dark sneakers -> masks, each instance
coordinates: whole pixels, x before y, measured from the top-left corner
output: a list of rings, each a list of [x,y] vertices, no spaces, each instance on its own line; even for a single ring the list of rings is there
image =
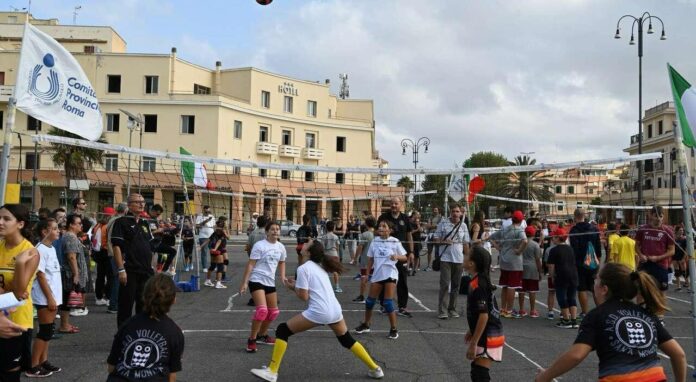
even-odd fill
[[[46,370],[41,366],[38,366],[31,368],[25,372],[25,375],[30,378],[42,378],[52,376],[53,372]]]
[[[400,308],[397,313],[399,316],[403,316],[408,318],[412,318],[413,317],[411,313],[409,312],[404,308]]]
[[[361,334],[370,332],[370,327],[364,323],[361,323],[359,326],[354,329],[356,334]]]
[[[352,300],[352,302],[360,303],[364,303],[365,300],[363,295],[359,295],[359,296]]]
[[[55,366],[48,362],[50,361],[45,361],[44,363],[40,365],[43,369],[49,371],[53,373],[56,373],[62,371],[62,368]]]
[[[250,339],[252,338],[248,339],[246,350],[247,353],[253,353],[257,352],[257,348],[256,339]]]
[[[396,339],[399,337],[398,330],[395,328],[391,328],[387,337],[389,339],[395,340]]]

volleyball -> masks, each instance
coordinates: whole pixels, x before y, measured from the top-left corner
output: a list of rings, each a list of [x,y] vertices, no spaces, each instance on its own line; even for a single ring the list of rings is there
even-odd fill
[[[268,5],[274,0],[256,0],[257,3],[261,5]]]

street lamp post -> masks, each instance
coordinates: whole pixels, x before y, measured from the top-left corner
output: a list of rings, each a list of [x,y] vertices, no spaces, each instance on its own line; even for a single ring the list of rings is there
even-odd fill
[[[412,150],[413,158],[414,170],[417,170],[417,166],[419,159],[419,151],[421,147],[424,147],[424,153],[428,153],[428,147],[431,143],[429,137],[421,137],[416,141],[406,138],[401,141],[402,155],[406,155],[406,150],[409,146]],[[414,174],[414,192],[417,192],[418,185],[417,178],[417,171]],[[415,198],[419,197],[416,194]]]
[[[128,116],[127,126],[129,130],[129,150],[132,146],[132,135],[133,131],[143,125],[142,120],[137,116],[123,109],[118,109],[122,112]],[[131,181],[130,173],[131,171],[131,155],[130,150],[128,155],[127,176],[127,195],[130,195]],[[142,147],[142,137],[141,139],[141,149]],[[142,171],[142,168],[139,169]],[[142,135],[142,127],[141,130]]]
[[[630,45],[635,45],[634,31],[637,25],[638,51],[638,57],[639,61],[638,72],[639,99],[638,138],[638,154],[642,154],[642,144],[643,140],[642,129],[642,68],[643,46],[643,37],[644,25],[647,20],[648,24],[647,34],[654,34],[652,23],[653,19],[659,21],[662,28],[660,40],[666,40],[666,38],[663,21],[659,17],[651,15],[649,12],[644,12],[639,18],[631,15],[625,15],[619,18],[617,22],[616,32],[614,38],[620,40],[620,24],[625,19],[632,20]],[[638,205],[643,207],[643,164],[640,160],[638,171]],[[640,208],[638,211],[638,223],[642,222],[643,212]]]

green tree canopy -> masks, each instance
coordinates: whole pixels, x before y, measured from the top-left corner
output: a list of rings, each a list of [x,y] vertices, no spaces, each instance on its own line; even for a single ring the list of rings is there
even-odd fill
[[[100,150],[85,148],[85,147],[61,144],[57,143],[51,143],[53,151],[52,160],[56,165],[63,166],[65,173],[66,188],[70,186],[70,180],[75,179],[87,179],[86,170],[91,169],[94,163],[102,163],[104,152]],[[81,139],[79,136],[56,128],[51,128],[48,132],[49,135]],[[101,143],[108,143],[103,135],[97,141]]]

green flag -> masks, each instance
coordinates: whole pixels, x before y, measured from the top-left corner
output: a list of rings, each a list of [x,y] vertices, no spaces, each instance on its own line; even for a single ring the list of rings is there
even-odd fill
[[[672,91],[674,99],[676,112],[682,132],[683,143],[690,148],[696,147],[696,142],[694,130],[696,127],[696,91],[685,78],[681,76],[672,66],[668,64],[668,68]]]
[[[198,162],[194,162],[182,161],[181,164],[182,169],[182,173],[184,180],[188,183],[192,183],[196,186],[204,188],[211,188],[211,185],[208,181],[207,177],[207,173],[204,165]],[[180,147],[180,154],[185,155],[193,155],[190,153],[182,147]]]

